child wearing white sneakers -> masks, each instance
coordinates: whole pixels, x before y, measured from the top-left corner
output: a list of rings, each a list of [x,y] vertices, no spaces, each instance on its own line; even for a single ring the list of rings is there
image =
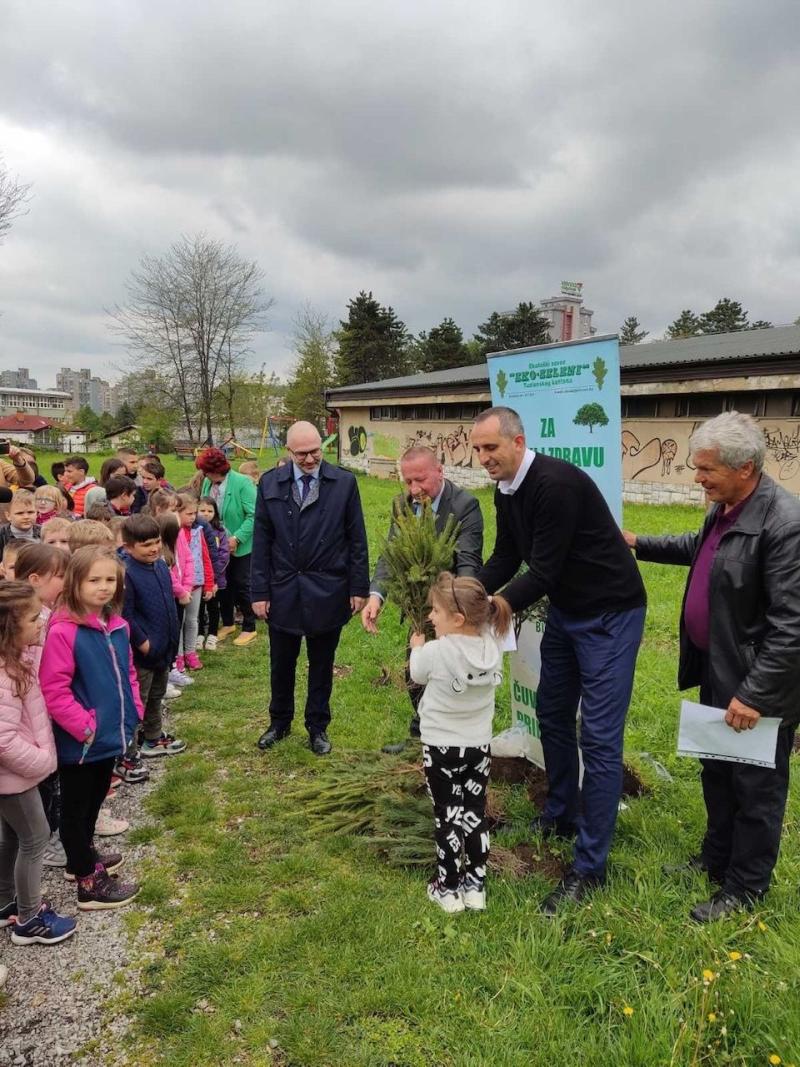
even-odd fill
[[[490,751],[496,687],[502,682],[502,654],[497,637],[507,632],[511,623],[510,607],[502,598],[489,598],[478,580],[443,572],[430,590],[431,619],[437,639],[426,643],[423,633],[411,635],[410,672],[412,680],[426,687],[419,705],[424,772],[433,804],[438,877],[428,884],[428,898],[449,913],[485,909],[485,881],[489,850],[489,835],[485,815],[486,798],[491,760]]]

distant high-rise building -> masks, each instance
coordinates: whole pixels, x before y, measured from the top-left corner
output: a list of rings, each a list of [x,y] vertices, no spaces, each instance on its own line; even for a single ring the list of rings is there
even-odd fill
[[[541,309],[551,324],[550,335],[553,342],[576,340],[592,336],[596,331],[591,322],[593,311],[583,307],[582,282],[561,282],[561,295],[541,301]]]
[[[38,390],[37,380],[31,379],[29,369],[20,367],[16,371],[8,370],[0,372],[0,386],[15,389]]]
[[[91,371],[87,368],[76,370],[69,368],[62,368],[56,375],[56,388],[71,394],[72,400],[70,407],[70,412],[75,413],[82,407],[88,406],[97,414],[111,412],[112,390],[109,382],[92,375]]]

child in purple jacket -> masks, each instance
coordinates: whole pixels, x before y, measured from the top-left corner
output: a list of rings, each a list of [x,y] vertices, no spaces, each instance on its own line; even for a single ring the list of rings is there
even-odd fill
[[[221,522],[216,501],[209,496],[201,497],[198,507],[198,519],[203,520],[212,533],[216,549],[216,555],[210,552],[215,580],[218,591],[226,588],[226,570],[229,558],[228,536]],[[199,627],[198,647],[203,647],[207,650],[215,650],[217,646],[217,635],[220,617],[219,593],[215,593],[209,601],[201,601]]]

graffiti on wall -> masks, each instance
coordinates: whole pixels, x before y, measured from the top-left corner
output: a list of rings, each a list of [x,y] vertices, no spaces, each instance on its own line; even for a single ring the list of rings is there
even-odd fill
[[[436,433],[429,429],[418,429],[415,434],[407,436],[405,443],[405,450],[419,444],[431,448],[442,463],[447,466],[470,467],[474,465],[474,455],[470,442],[469,432],[462,424],[456,428]]]
[[[367,435],[363,426],[351,426],[348,431],[349,443],[349,451],[351,456],[355,457],[366,451],[367,445]]]
[[[623,467],[623,477],[627,480],[632,480],[649,471],[653,472],[659,468],[657,476],[667,479],[672,472],[672,465],[678,453],[678,443],[671,437],[662,438],[655,436],[642,445],[636,434],[624,428],[621,435]]]
[[[693,483],[695,470],[689,451],[689,438],[703,420],[625,419],[621,436],[623,479],[689,485]],[[433,426],[393,426],[384,422],[372,423],[362,416],[358,422],[342,428],[342,457],[396,459],[410,446],[423,445],[432,449],[440,461],[447,467],[474,468],[478,466],[470,445],[469,432],[472,424],[456,424]],[[800,419],[758,419],[763,429],[767,450],[765,468],[767,472],[791,491],[800,493]]]
[[[778,478],[782,481],[787,481],[795,477],[800,471],[800,422],[785,430],[776,425],[765,425],[764,433],[767,450],[767,462],[771,461],[778,467]]]

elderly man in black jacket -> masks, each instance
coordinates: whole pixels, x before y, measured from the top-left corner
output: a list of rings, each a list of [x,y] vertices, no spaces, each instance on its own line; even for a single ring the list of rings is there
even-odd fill
[[[458,487],[444,476],[444,468],[432,450],[426,446],[416,445],[405,451],[400,460],[400,472],[406,491],[393,500],[392,512],[405,501],[415,508],[420,507],[423,500],[429,500],[435,513],[435,525],[438,532],[442,530],[451,514],[459,524],[455,551],[451,571],[458,576],[474,576],[482,565],[483,533],[483,519],[478,500],[466,490]],[[386,593],[387,569],[382,557],[377,562],[369,593],[369,598],[360,615],[366,632],[377,633],[376,621],[383,607]],[[409,729],[410,738],[417,739],[420,735],[420,724],[417,711],[424,687],[412,682],[406,659],[406,681],[413,711]],[[409,742],[403,742],[384,746],[383,752],[395,754],[404,750]],[[393,522],[388,535],[392,539],[396,528]]]
[[[700,853],[685,864],[666,871],[704,870],[719,887],[710,899],[696,905],[690,914],[698,921],[710,921],[757,900],[767,891],[778,855],[789,780],[789,757],[800,712],[800,502],[763,473],[765,443],[762,430],[751,417],[730,411],[704,423],[690,438],[690,452],[698,481],[712,507],[699,533],[660,537],[624,535],[640,560],[683,565],[690,567],[680,620],[679,688],[684,689],[699,685],[701,702],[724,710],[725,722],[736,731],[751,729],[762,716],[781,718],[774,769],[712,759],[703,760],[701,776],[708,823]]]
[[[287,448],[293,462],[265,473],[258,484],[251,569],[251,593],[255,615],[268,620],[271,680],[270,725],[257,742],[264,751],[289,734],[293,717],[296,664],[302,639],[305,635],[309,667],[305,722],[313,752],[323,756],[332,750],[326,731],[331,718],[330,706],[335,652],[343,626],[363,607],[369,584],[367,540],[358,487],[354,474],[323,461],[320,434],[309,422],[296,422],[288,429]]]

